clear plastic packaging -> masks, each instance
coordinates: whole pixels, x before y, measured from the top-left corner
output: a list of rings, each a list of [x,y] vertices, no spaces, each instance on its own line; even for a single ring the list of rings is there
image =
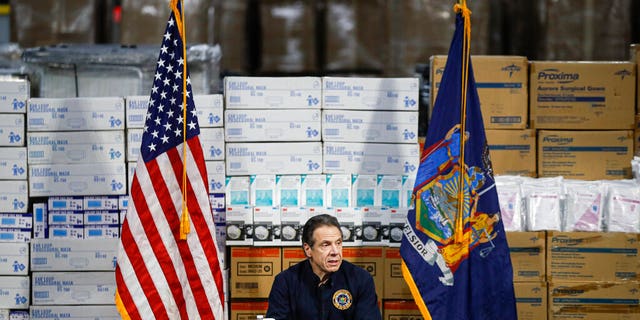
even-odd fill
[[[632,180],[620,180],[616,181],[605,181],[606,191],[606,209],[604,213],[605,222],[605,230],[611,232],[621,232],[640,233],[640,186]]]
[[[563,180],[566,197],[562,231],[591,231],[593,232],[602,231],[602,214],[604,206],[604,188],[601,181],[593,181]]]
[[[523,179],[522,188],[525,199],[526,209],[527,231],[535,231],[550,230],[561,231],[562,211],[564,197],[562,187],[562,177],[554,177],[556,178]]]
[[[523,198],[521,186],[521,181],[520,177],[514,176],[496,176],[495,178],[498,197],[499,199],[501,215],[505,231],[525,231]]]

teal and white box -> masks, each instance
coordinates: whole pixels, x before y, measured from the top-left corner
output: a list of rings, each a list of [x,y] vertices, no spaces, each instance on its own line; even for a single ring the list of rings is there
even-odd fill
[[[405,175],[402,176],[402,189],[401,194],[402,198],[401,203],[401,208],[409,208],[413,207],[412,198],[415,185],[415,181],[416,175],[414,174],[409,176]]]
[[[28,275],[29,271],[29,243],[25,242],[16,242],[14,243],[3,243],[0,246],[0,276],[9,275]]]
[[[300,246],[301,242],[302,230],[304,225],[308,219],[308,210],[303,207],[292,207],[282,206],[280,209],[280,223],[281,227],[280,236],[280,245],[285,246]]]
[[[226,209],[226,245],[253,245],[253,208],[248,205],[244,206],[240,205],[238,206],[228,206]]]
[[[63,196],[86,195],[117,195],[126,194],[127,188],[126,166],[124,162],[120,163],[110,163],[78,164],[63,164],[33,165],[29,167],[29,195],[33,197],[44,196]]]
[[[104,130],[122,130],[125,126],[124,99],[121,97],[85,97],[83,98],[32,98],[28,101],[27,124],[27,131],[81,131]]]
[[[0,213],[0,228],[11,228],[28,229],[33,228],[33,217],[31,213]]]
[[[377,178],[376,194],[376,198],[375,206],[379,206],[393,208],[397,208],[401,207],[402,195],[403,180],[403,176],[399,175],[378,175]]]
[[[343,236],[343,246],[362,246],[362,208],[346,207],[342,207],[340,208],[334,208],[334,212],[333,215],[338,219]]]
[[[386,207],[370,207],[362,209],[362,244],[366,246],[382,246],[385,242],[383,234],[388,231],[390,209]]]
[[[341,174],[375,174],[408,175],[415,174],[418,168],[420,159],[420,152],[418,144],[395,144],[367,143],[323,142],[324,152],[323,151],[324,173]]]
[[[116,287],[114,272],[32,272],[32,305],[112,305],[114,302]]]
[[[224,128],[201,128],[200,131],[199,139],[203,149],[203,153],[205,161],[221,161],[225,159],[225,149]]]
[[[418,111],[378,111],[356,110],[322,110],[322,141],[356,142],[389,143],[418,143],[418,126],[419,116]]]
[[[281,225],[280,208],[271,206],[257,206],[253,208],[253,246],[275,246],[280,245]]]
[[[306,207],[324,207],[326,204],[326,189],[327,179],[324,174],[305,174],[300,176],[301,178],[301,206]]]
[[[225,201],[227,207],[234,206],[249,206],[251,202],[250,197],[250,180],[249,176],[234,176],[236,177],[227,176],[225,179]]]
[[[115,270],[119,241],[118,239],[86,239],[82,240],[68,239],[34,239],[31,243],[31,271],[111,271]]]
[[[29,242],[31,239],[32,229],[30,228],[21,229],[15,228],[0,228],[0,242]]]
[[[119,202],[120,196],[83,196],[83,202],[84,210],[119,210]]]
[[[29,198],[27,181],[23,180],[0,180],[0,212],[11,213],[26,213],[28,209]]]
[[[322,163],[322,142],[282,142],[280,143],[226,143],[227,152],[226,157],[227,168],[226,173],[231,176],[242,175],[271,174],[317,174],[323,172]]]
[[[351,188],[353,202],[353,206],[358,207],[369,207],[374,206],[377,201],[376,197],[377,179],[377,175],[367,175],[353,174],[352,177],[352,190]]]
[[[208,95],[194,95],[194,101],[197,119],[201,128],[218,127],[223,127],[224,123],[223,114],[223,98],[221,94],[210,94]],[[125,97],[126,113],[126,128],[143,128],[146,120],[146,116],[149,106],[149,95],[143,96],[129,96]]]
[[[327,207],[339,208],[352,207],[352,176],[349,174],[326,174],[327,202]]]
[[[85,211],[83,214],[83,226],[100,225],[118,225],[120,222],[120,210],[96,210],[94,211]]]
[[[276,195],[276,175],[270,174],[266,174],[264,175],[252,175],[249,177],[250,183],[250,193],[251,191],[250,200],[250,205],[255,206],[269,207],[272,206],[278,206]]]
[[[48,198],[48,209],[51,211],[67,211],[71,210],[76,211],[80,211],[84,210],[84,197],[80,196],[53,196]]]
[[[90,225],[84,225],[84,239],[118,239],[120,235],[120,224],[92,224]]]
[[[125,158],[125,139],[123,130],[117,131],[92,131],[70,132],[31,132],[27,133],[28,159],[29,164],[61,164],[111,162],[124,162]]]
[[[225,165],[224,161],[205,161],[205,165],[207,170],[208,183],[209,187],[209,193],[221,193],[225,191],[225,181],[226,177],[225,170]]]
[[[0,276],[0,308],[15,309],[28,309],[30,302],[30,288],[29,284],[30,280],[30,276]]]
[[[0,147],[0,180],[26,180],[28,175],[27,166],[27,147]]]
[[[33,238],[36,239],[46,238],[48,233],[48,214],[47,203],[35,203],[32,205],[33,211]]]
[[[30,96],[30,85],[28,79],[14,78],[3,78],[0,82],[0,113],[26,113],[27,108],[26,107],[27,101]]]
[[[225,105],[226,109],[276,109],[280,108],[287,109],[303,109],[307,108],[320,109],[321,105],[321,95],[322,89],[321,78],[317,77],[240,77],[233,76],[224,78],[224,87]]]
[[[29,309],[30,320],[56,320],[65,319],[88,320],[120,320],[121,318],[115,305],[86,305],[81,307],[70,305],[64,305],[38,306],[32,305]]]
[[[11,146],[16,147],[25,146],[25,114],[4,114],[0,119],[0,146]]]
[[[276,175],[276,202],[279,206],[296,207],[301,206],[301,185],[302,187],[301,175]]]
[[[418,111],[419,105],[419,80],[417,77],[413,78],[372,78],[350,77],[322,77],[322,105],[323,109],[340,109],[375,110]]]
[[[319,109],[262,109],[240,110],[227,109],[225,112],[225,140],[229,142],[285,141],[321,141],[321,113]]]
[[[63,225],[80,226],[84,225],[84,211],[50,211],[48,214],[48,226]]]
[[[49,225],[48,228],[48,238],[53,239],[84,239],[84,225]]]

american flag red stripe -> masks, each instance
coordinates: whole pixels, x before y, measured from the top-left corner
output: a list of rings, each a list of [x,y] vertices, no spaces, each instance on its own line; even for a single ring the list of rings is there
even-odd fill
[[[182,39],[178,27],[180,20],[180,2],[172,0],[172,9],[158,59],[141,146],[141,154],[138,160],[130,192],[130,205],[123,225],[116,271],[116,305],[124,319],[224,319],[223,279],[215,239],[215,228],[210,205],[206,169],[203,152],[198,136],[200,131],[198,126],[188,73],[183,71],[185,60],[183,56]],[[181,218],[185,201],[188,209],[190,230],[185,240],[181,240]],[[182,103],[185,93],[186,103]],[[182,182],[186,173],[186,183]],[[183,82],[186,76],[186,89]]]

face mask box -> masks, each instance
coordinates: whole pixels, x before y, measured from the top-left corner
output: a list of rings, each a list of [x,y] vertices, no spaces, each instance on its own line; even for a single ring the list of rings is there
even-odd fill
[[[83,205],[85,210],[116,210],[120,209],[120,196],[84,196],[83,199]]]
[[[33,227],[33,217],[31,213],[25,213],[27,214],[19,213],[0,213],[0,228],[9,228],[28,229]]]
[[[301,244],[302,229],[308,218],[308,211],[303,207],[290,207],[284,206],[280,208],[280,222],[281,226],[280,239],[280,245],[285,246],[295,246],[299,248]]]
[[[322,97],[323,109],[342,109],[375,110],[418,111],[419,82],[418,78],[370,78],[348,77],[322,77]]]
[[[361,143],[323,142],[323,153],[324,173],[342,174],[346,173],[359,174],[375,174],[408,175],[415,174],[418,168],[420,159],[420,152],[418,144],[396,144]]]
[[[67,211],[69,210],[80,211],[84,210],[84,197],[80,196],[53,196],[48,198],[48,210],[53,211]]]
[[[346,142],[396,143],[418,143],[418,121],[419,117],[417,111],[371,111],[349,110],[323,110],[322,115],[322,135],[323,141]]]
[[[281,226],[280,207],[266,207],[258,206],[253,208],[253,246],[276,246],[280,245],[281,231]]]
[[[91,98],[31,98],[28,103],[27,124],[27,131],[84,131],[107,130],[122,130],[125,126],[124,99],[119,97],[93,97]]]
[[[27,168],[27,147],[0,147],[0,180],[27,180],[28,173]]]
[[[28,309],[30,302],[30,291],[29,276],[0,276],[0,309]]]
[[[249,246],[253,245],[253,207],[246,205],[248,206],[228,206],[226,209],[226,244],[229,246],[236,245]]]
[[[30,85],[28,79],[12,78],[5,78],[0,81],[0,113],[26,113],[27,108],[26,107],[27,101],[30,96]]]
[[[353,174],[352,177],[352,190],[351,188],[353,203],[353,207],[369,207],[374,206],[377,201],[376,197],[377,177],[376,175]]]
[[[37,320],[51,320],[67,318],[74,319],[110,320],[119,319],[121,317],[115,305],[86,305],[81,307],[75,306],[63,306],[30,306],[30,319]]]
[[[11,213],[26,213],[28,209],[29,194],[27,181],[19,180],[5,180],[0,182],[0,212]]]
[[[198,119],[198,123],[201,128],[218,127],[222,127],[224,123],[223,116],[223,99],[221,94],[213,94],[209,95],[194,95],[193,99],[195,105],[196,115]],[[143,128],[146,121],[146,116],[148,109],[149,96],[125,96],[126,112],[126,128]]]
[[[327,207],[337,208],[339,207],[344,208],[352,206],[352,176],[349,174],[329,174],[331,175],[326,175]]]
[[[316,207],[324,207],[327,202],[326,199],[326,192],[327,194],[326,186],[327,180],[326,175],[320,174],[310,174],[308,175],[301,175],[301,193],[300,204],[301,206]]]
[[[81,163],[92,164],[98,162],[123,162],[125,158],[125,140],[123,131],[84,131],[82,132],[29,132],[27,135],[27,143],[29,155],[28,160],[29,164],[64,164]]]
[[[334,208],[334,212],[333,215],[338,219],[342,233],[343,239],[343,246],[354,247],[362,245],[362,208],[343,207],[341,208]]]
[[[225,193],[225,181],[226,177],[225,172],[225,166],[224,161],[205,161],[205,165],[207,170],[207,179],[209,187],[209,193]]]
[[[302,181],[300,175],[276,175],[276,202],[279,206],[288,207],[296,207],[301,205],[301,198],[300,200],[301,192]]]
[[[200,128],[200,135],[198,136],[203,149],[204,161],[220,161],[225,159],[225,145],[224,132],[223,128]]]
[[[29,167],[29,184],[30,196],[34,197],[41,196],[106,195],[118,195],[125,194],[127,190],[127,186],[126,167],[125,163],[97,163],[95,164],[62,164],[34,165]]]
[[[249,177],[250,183],[250,205],[255,206],[278,206],[276,195],[276,175],[253,175]]]
[[[234,176],[236,177],[227,176],[225,179],[225,201],[227,207],[234,206],[247,206],[251,204],[250,197],[250,178],[247,176]]]
[[[4,114],[0,119],[0,146],[9,146],[18,147],[25,146],[25,114]]]
[[[111,271],[115,270],[115,263],[118,252],[119,239],[86,239],[79,241],[72,239],[34,239],[31,243],[31,271]]]
[[[0,276],[9,275],[28,275],[29,271],[29,243],[23,242],[7,242],[0,245]]]
[[[33,305],[90,305],[113,304],[116,287],[114,272],[32,272],[32,301]]]
[[[321,142],[291,142],[287,143],[226,143],[226,150],[227,175],[235,176],[240,175],[269,174],[310,174],[323,173],[322,162],[323,154]]]
[[[236,77],[232,76],[224,78],[224,87],[225,105],[226,109],[301,109],[308,108],[319,109],[321,104],[321,78],[315,77]]]
[[[259,109],[255,110],[225,110],[225,141],[231,142],[284,141],[321,141],[321,127],[320,110],[314,109],[302,109],[298,110],[278,109]]]

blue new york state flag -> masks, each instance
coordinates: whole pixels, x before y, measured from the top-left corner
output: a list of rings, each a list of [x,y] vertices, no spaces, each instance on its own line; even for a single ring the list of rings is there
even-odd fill
[[[513,273],[499,205],[469,52],[470,36],[470,12],[466,6],[466,0],[456,6],[456,27],[430,122],[413,193],[414,208],[408,212],[401,249],[403,275],[425,319],[441,320],[484,319],[517,319],[512,278]]]

